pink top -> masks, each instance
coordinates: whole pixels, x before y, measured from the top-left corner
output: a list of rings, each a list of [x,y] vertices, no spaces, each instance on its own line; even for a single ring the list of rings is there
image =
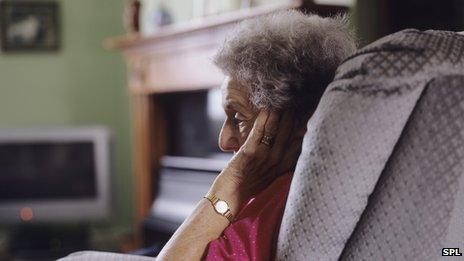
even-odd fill
[[[274,181],[264,190],[259,193],[246,204],[236,216],[235,221],[225,229],[221,237],[209,243],[206,253],[206,260],[273,260],[275,255],[277,239],[283,213],[292,177],[292,173],[288,173],[278,178]]]

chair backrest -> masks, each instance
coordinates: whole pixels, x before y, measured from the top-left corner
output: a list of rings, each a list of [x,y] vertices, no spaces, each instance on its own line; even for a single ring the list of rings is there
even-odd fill
[[[463,247],[464,233],[464,36],[452,32],[438,31],[421,31],[408,29],[383,38],[359,50],[339,67],[334,81],[330,84],[313,116],[308,123],[308,129],[292,183],[279,235],[277,257],[281,260],[429,260],[441,257],[442,248]]]

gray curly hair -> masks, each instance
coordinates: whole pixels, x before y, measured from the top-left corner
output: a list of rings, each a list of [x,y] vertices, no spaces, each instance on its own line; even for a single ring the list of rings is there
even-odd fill
[[[349,29],[346,16],[337,16],[330,18],[323,18],[316,15],[307,15],[295,10],[287,10],[243,21],[236,28],[231,35],[227,37],[214,58],[215,64],[227,75],[235,79],[243,86],[249,88],[251,102],[256,108],[280,110],[295,107],[314,109],[317,105],[326,87],[333,78],[336,69],[343,59],[355,51],[356,45],[353,34]]]

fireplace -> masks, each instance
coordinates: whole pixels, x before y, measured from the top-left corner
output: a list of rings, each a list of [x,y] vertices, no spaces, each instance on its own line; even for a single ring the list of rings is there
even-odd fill
[[[225,116],[221,103],[221,93],[219,87],[209,89],[166,93],[151,96],[163,111],[166,131],[165,136],[165,155],[160,157],[158,169],[152,172],[153,188],[153,202],[148,215],[144,220],[144,245],[152,245],[152,251],[159,250],[195,207],[198,202],[207,192],[216,176],[226,165],[232,154],[221,152],[218,146],[218,138]]]

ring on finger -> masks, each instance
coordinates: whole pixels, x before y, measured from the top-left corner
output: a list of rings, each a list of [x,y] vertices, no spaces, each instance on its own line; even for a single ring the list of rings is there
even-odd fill
[[[274,140],[275,139],[271,136],[265,135],[261,138],[261,141],[259,141],[267,146],[272,147]]]

